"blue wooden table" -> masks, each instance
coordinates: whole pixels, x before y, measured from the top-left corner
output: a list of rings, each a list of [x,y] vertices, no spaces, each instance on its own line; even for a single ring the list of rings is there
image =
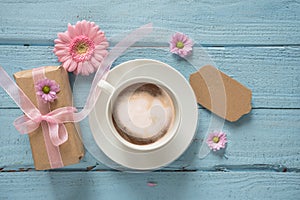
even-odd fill
[[[161,170],[149,173],[134,174],[115,171],[97,162],[88,152],[80,164],[56,170],[35,171],[28,138],[19,134],[12,125],[13,120],[22,113],[5,92],[0,88],[0,199],[299,199],[300,193],[300,15],[300,0],[258,0],[252,1],[242,0],[214,1],[180,0],[165,1],[145,0],[127,2],[120,0],[105,1],[101,0],[74,1],[32,0],[1,0],[0,5],[0,63],[10,75],[18,71],[46,65],[59,65],[56,57],[52,52],[56,33],[65,31],[69,22],[73,24],[84,19],[96,22],[109,37],[127,30],[133,29],[151,21],[156,26],[184,32],[200,43],[211,56],[219,69],[253,90],[252,112],[234,123],[226,122],[224,127],[229,133],[229,142],[226,151],[227,158],[212,154],[201,160],[196,156],[201,140],[200,133],[207,129],[211,113],[199,106],[200,117],[198,133],[190,148],[177,160]],[[132,48],[134,52],[117,60],[116,64],[135,58],[150,58],[168,62],[171,55],[162,53],[161,49],[168,49],[167,44],[160,44],[156,50],[145,53],[136,47]],[[188,77],[190,72],[186,71],[183,76]],[[175,66],[179,61],[173,60]]]

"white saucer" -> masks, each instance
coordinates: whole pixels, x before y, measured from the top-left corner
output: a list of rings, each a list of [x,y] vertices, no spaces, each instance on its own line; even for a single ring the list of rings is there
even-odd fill
[[[138,59],[122,63],[111,70],[106,80],[109,83],[114,86],[121,80],[126,80],[138,76],[150,76],[163,82],[168,83],[170,88],[178,95],[179,101],[178,103],[181,104],[181,112],[182,116],[181,123],[176,134],[171,141],[162,147],[151,151],[139,151],[129,148],[120,142],[109,128],[109,123],[105,116],[105,112],[109,96],[103,92],[101,94],[96,103],[95,108],[90,112],[89,119],[90,127],[95,140],[98,146],[104,153],[108,157],[115,162],[127,168],[138,170],[153,170],[167,165],[176,159],[187,149],[193,138],[196,130],[198,118],[198,111],[195,96],[189,84],[180,73],[168,65],[158,61],[146,59]],[[143,66],[143,64],[151,64],[151,68],[148,66]]]

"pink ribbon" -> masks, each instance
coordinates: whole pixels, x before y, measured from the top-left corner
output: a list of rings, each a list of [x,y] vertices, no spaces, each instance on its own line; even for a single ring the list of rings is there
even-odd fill
[[[32,132],[37,129],[40,125],[42,121],[43,121],[47,122],[49,129],[49,134],[53,145],[58,146],[62,144],[67,141],[68,137],[68,135],[64,124],[64,121],[72,121],[72,117],[74,112],[76,112],[76,108],[72,107],[62,107],[64,108],[59,108],[44,115],[41,114],[39,110],[35,110],[30,114],[35,117],[34,118],[30,118],[26,115],[24,115],[18,118],[14,121],[14,125],[17,130],[22,134],[26,134]]]
[[[47,110],[46,108],[38,109],[12,79],[8,75],[0,65],[0,85],[15,102],[20,108],[24,112],[24,116],[19,117],[14,121],[14,125],[21,134],[29,133],[35,130],[40,126],[42,126],[49,160],[51,168],[63,167],[58,147],[60,145],[67,141],[68,135],[64,123],[69,122],[78,122],[86,118],[93,108],[101,92],[97,84],[100,80],[105,78],[113,62],[127,50],[131,46],[146,35],[152,31],[152,23],[143,26],[133,31],[124,38],[117,44],[112,49],[102,62],[96,73],[84,108],[79,113],[75,113],[76,109],[73,107],[67,107],[59,108],[53,111]],[[33,77],[37,76],[41,73],[35,72],[35,68],[33,71]],[[49,145],[47,141],[48,136],[49,137],[53,145]],[[39,107],[43,107],[40,103]],[[45,127],[48,126],[48,129]]]

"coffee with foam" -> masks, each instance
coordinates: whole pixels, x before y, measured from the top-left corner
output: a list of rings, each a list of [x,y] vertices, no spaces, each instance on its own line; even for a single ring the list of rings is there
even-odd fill
[[[175,107],[172,99],[166,90],[156,84],[148,83],[136,83],[129,86],[122,91],[116,98],[114,102],[112,115],[112,119],[114,126],[119,134],[126,140],[131,143],[139,145],[144,145],[154,143],[165,135],[173,127],[175,116]]]

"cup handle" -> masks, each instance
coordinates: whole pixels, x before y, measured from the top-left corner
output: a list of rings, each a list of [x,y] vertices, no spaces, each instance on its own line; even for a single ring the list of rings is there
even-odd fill
[[[104,80],[100,80],[97,85],[99,87],[107,94],[111,95],[114,91],[115,89],[111,84]]]

